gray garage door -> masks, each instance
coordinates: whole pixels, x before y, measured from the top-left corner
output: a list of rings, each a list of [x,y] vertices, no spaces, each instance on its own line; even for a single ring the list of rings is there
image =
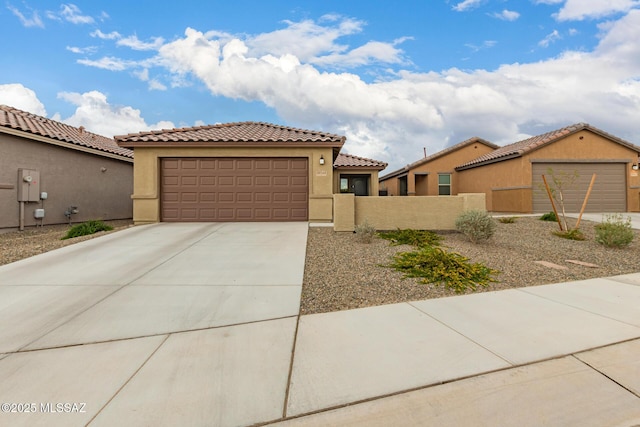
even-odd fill
[[[167,222],[224,222],[247,221],[306,221],[308,217],[308,160],[304,158],[164,158],[161,162],[161,220]]]
[[[541,175],[545,174],[548,184],[552,182],[548,169],[552,169],[558,177],[563,172],[570,174],[577,171],[578,177],[574,183],[565,193],[565,207],[568,212],[580,212],[584,198],[588,189],[593,173],[597,174],[595,182],[585,212],[626,212],[626,165],[621,163],[533,163],[533,209],[535,213],[551,212],[552,208],[542,181]]]

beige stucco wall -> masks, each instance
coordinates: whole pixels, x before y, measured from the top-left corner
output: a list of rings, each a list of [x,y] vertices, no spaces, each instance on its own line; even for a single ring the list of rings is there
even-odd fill
[[[451,187],[452,195],[458,194],[460,191],[455,167],[481,156],[494,150],[493,149],[481,143],[473,143],[439,157],[428,162],[415,167],[408,172],[408,195],[426,196],[429,195],[434,196],[438,195],[438,173],[447,173],[451,174]],[[382,188],[387,190],[389,196],[395,196],[399,195],[399,188],[398,176],[384,181],[380,184]]]
[[[45,208],[44,225],[51,224],[68,223],[64,213],[70,205],[78,206],[79,213],[72,217],[72,222],[80,222],[93,219],[128,219],[132,217],[133,165],[130,161],[114,159],[17,136],[0,133],[0,228],[14,228],[19,226],[18,179],[18,169],[30,169],[40,171],[40,192],[48,192],[48,197],[45,201],[26,203],[24,217],[26,227],[40,225],[40,221],[34,218],[34,209]]]
[[[640,178],[631,168],[632,163],[637,163],[638,157],[636,152],[624,146],[611,141],[587,130],[583,130],[551,144],[533,151],[521,157],[457,172],[458,188],[466,192],[485,193],[488,211],[520,212],[527,213],[532,212],[532,192],[541,190],[532,188],[532,161],[559,160],[569,161],[576,160],[581,161],[590,160],[595,161],[618,160],[624,160],[628,162],[627,167],[627,211],[640,211],[639,193],[640,189]],[[514,197],[507,201],[508,196]]]
[[[136,147],[134,151],[135,164],[134,169],[133,217],[136,224],[160,222],[160,158],[167,157],[303,157],[309,158],[309,222],[331,222],[333,214],[333,186],[332,147],[326,147],[262,147],[258,148],[246,147],[148,147]],[[320,156],[325,158],[325,165],[320,165]]]
[[[356,225],[366,222],[372,225],[378,230],[411,229],[442,230],[455,230],[455,220],[463,211],[472,209],[485,210],[485,199],[484,194],[465,194],[453,196],[381,197],[376,196],[364,197],[355,197],[351,194],[335,194],[334,199],[334,206],[335,212],[334,227],[335,231],[353,231]]]

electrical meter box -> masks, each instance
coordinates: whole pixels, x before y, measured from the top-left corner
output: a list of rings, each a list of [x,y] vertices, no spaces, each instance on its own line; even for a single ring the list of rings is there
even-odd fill
[[[39,202],[40,198],[40,176],[38,170],[24,169],[18,169],[18,183],[17,187],[18,191],[18,202]]]

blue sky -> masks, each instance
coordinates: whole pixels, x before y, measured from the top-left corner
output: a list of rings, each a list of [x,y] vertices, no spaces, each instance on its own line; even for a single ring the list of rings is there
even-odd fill
[[[70,3],[7,0],[0,9],[0,35],[4,39],[0,78],[0,102],[110,136],[153,129],[242,121],[262,121],[347,135],[346,152],[389,162],[387,172],[422,157],[424,147],[430,154],[476,135],[501,145],[578,122],[586,122],[640,145],[640,0],[494,0],[368,1],[249,1],[117,2],[77,1]]]

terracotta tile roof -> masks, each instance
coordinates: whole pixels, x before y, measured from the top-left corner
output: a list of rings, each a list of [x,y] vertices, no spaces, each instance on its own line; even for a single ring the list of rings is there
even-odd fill
[[[352,168],[365,168],[382,170],[387,167],[387,163],[367,158],[355,156],[353,155],[340,153],[337,157],[334,163],[333,167]]]
[[[5,105],[0,105],[0,127],[13,129],[55,140],[66,142],[81,147],[89,148],[127,158],[133,158],[133,152],[125,148],[119,147],[113,139],[109,138],[86,131],[83,127],[75,127]]]
[[[452,146],[448,147],[429,156],[425,157],[402,168],[392,172],[380,178],[381,181],[387,179],[400,175],[416,167],[429,162],[460,149],[472,144],[480,143],[489,147],[490,148],[498,149],[499,146],[479,137],[475,136]]]
[[[116,141],[123,147],[150,146],[156,143],[163,145],[178,143],[274,143],[315,143],[341,147],[346,140],[344,136],[259,122],[238,122],[232,123],[173,129],[167,129],[116,136]]]
[[[640,153],[640,147],[601,130],[586,123],[579,123],[552,131],[510,144],[499,148],[492,152],[488,153],[473,160],[456,167],[456,170],[462,170],[490,163],[506,160],[520,156],[572,134],[586,129],[627,147]]]

